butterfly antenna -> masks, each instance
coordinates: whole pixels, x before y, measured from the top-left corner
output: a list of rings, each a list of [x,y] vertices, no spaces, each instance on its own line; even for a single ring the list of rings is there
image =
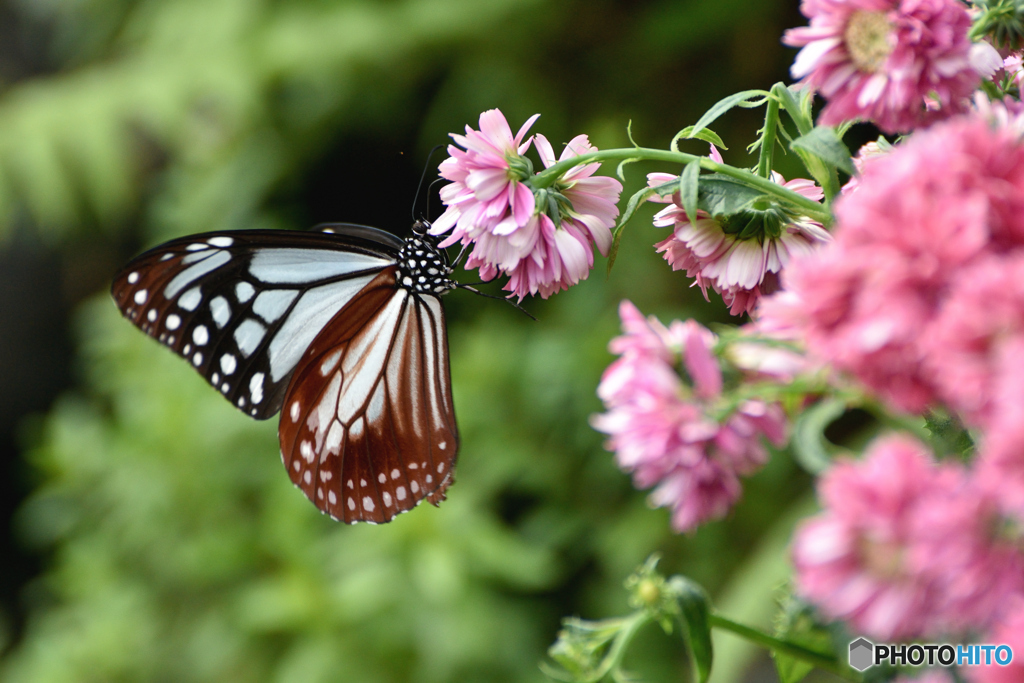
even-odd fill
[[[538,318],[536,318],[517,303],[507,298],[493,295],[482,292],[474,287],[467,284],[460,283],[456,283],[456,288],[464,289],[481,296],[506,302],[523,313],[532,320],[536,322]]]
[[[426,176],[431,164],[431,159],[438,149],[444,147],[444,145],[435,145],[428,154],[427,160],[422,172],[420,181],[417,186],[417,189],[412,206],[412,217],[413,221],[417,220],[416,217],[415,212],[420,192],[424,184]],[[434,180],[431,184],[431,187],[435,181]]]

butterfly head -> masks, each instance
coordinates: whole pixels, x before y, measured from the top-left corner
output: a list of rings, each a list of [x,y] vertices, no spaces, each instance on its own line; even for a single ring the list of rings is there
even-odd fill
[[[452,270],[446,253],[437,246],[437,239],[426,231],[431,227],[426,221],[416,221],[413,225],[412,234],[406,241],[399,254],[398,261],[398,284],[412,292],[440,296],[455,288],[457,284],[450,277]]]

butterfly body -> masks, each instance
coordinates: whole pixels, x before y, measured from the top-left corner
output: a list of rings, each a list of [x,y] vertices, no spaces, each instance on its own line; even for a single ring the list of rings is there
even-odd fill
[[[291,479],[321,510],[342,521],[386,522],[425,499],[437,505],[451,481],[459,441],[451,396],[446,329],[440,296],[456,287],[446,256],[418,222],[407,241],[370,227],[341,224],[326,226],[328,232],[242,231],[202,234],[168,242],[132,260],[115,279],[111,292],[122,313],[138,327],[182,356],[236,407],[255,419],[267,419],[283,409],[279,429],[282,459]]]

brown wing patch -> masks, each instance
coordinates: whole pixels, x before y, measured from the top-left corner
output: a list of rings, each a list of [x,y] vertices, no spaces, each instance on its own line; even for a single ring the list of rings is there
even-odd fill
[[[300,361],[286,393],[279,431],[282,457],[291,479],[323,511],[345,522],[387,522],[426,499],[437,505],[450,483],[459,441],[451,398],[446,335],[440,302],[433,296],[420,297],[395,286],[392,269],[383,272],[329,322]]]

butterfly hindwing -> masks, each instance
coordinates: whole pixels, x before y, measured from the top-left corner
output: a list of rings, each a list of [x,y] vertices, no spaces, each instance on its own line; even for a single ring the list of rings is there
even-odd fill
[[[342,521],[386,522],[425,499],[438,504],[450,482],[459,442],[450,392],[447,340],[439,298],[395,287],[395,269],[387,269],[340,311],[312,343],[297,367],[285,400],[279,432],[282,458],[292,480],[322,510]]]
[[[117,277],[111,290],[119,308],[133,323],[187,360],[203,377],[237,407],[256,419],[269,418],[280,409],[291,374],[308,345],[341,307],[385,268],[393,265],[403,241],[373,228],[341,224],[332,226],[336,234],[262,230],[211,233],[174,240],[135,258]]]

